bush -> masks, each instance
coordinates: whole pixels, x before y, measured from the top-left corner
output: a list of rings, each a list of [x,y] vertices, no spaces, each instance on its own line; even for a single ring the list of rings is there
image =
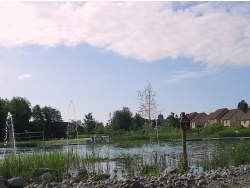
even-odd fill
[[[206,126],[205,126],[201,129],[201,133],[204,134],[210,134],[219,133],[217,132],[225,129],[225,128],[222,123],[212,123],[214,124],[209,124]]]
[[[221,137],[250,137],[250,129],[238,129],[238,130],[234,128],[229,128],[225,130],[223,130],[218,132],[218,136]]]

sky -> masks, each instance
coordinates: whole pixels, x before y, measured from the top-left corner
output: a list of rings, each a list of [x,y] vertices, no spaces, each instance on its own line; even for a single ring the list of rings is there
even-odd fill
[[[129,108],[134,115],[139,109],[137,94],[142,91],[150,82],[156,95],[156,100],[165,119],[171,112],[177,113],[205,112],[208,114],[220,108],[236,109],[239,101],[244,100],[250,105],[250,2],[152,2],[117,1],[65,2],[4,2],[0,1],[0,98],[5,99],[11,99],[15,96],[24,97],[30,101],[31,105],[50,106],[57,109],[61,112],[64,121],[75,120],[83,120],[84,116],[90,112],[96,120],[105,124],[110,118],[110,114],[125,107]]]

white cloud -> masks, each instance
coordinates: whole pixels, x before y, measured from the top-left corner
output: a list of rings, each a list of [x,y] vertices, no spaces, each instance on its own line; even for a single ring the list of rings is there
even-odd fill
[[[173,75],[172,76],[162,83],[156,84],[157,85],[165,85],[178,82],[183,80],[188,79],[204,76],[210,75],[215,73],[218,71],[214,69],[206,69],[208,70],[200,71],[180,71],[173,73]]]
[[[33,76],[30,74],[22,74],[24,75],[19,75],[17,78],[20,80],[31,78]]]
[[[81,43],[85,43],[111,51],[127,57],[130,57],[145,61],[152,61],[164,58],[168,58],[189,57],[210,67],[222,65],[230,65],[249,66],[250,42],[250,2],[234,3],[204,2],[200,4],[196,3],[190,4],[186,3],[180,4],[174,11],[172,2],[84,2],[76,3],[70,2],[66,3],[62,2],[0,2],[0,46],[7,47],[13,47],[34,44],[52,47],[61,44],[73,47]]]

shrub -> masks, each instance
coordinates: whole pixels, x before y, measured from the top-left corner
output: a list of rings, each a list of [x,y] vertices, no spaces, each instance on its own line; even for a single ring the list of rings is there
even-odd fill
[[[212,123],[214,124],[209,124],[206,126],[205,126],[201,129],[201,133],[204,134],[212,134],[216,133],[221,130],[224,130],[225,128],[222,123]]]

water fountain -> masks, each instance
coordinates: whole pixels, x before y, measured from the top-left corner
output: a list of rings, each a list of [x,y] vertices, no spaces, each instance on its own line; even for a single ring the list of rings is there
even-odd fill
[[[68,107],[68,119],[69,119],[67,130],[67,146],[68,144],[69,131],[70,127],[70,118],[69,120],[70,117],[70,107],[72,107],[73,108],[74,118],[76,133],[76,135],[78,144],[79,144],[78,135],[78,125],[76,119],[75,110],[74,105],[72,100],[71,100]]]
[[[4,145],[7,149],[10,145],[11,147],[12,149],[13,147],[14,152],[16,152],[15,137],[14,128],[12,116],[10,112],[8,112],[6,120],[5,129]]]

